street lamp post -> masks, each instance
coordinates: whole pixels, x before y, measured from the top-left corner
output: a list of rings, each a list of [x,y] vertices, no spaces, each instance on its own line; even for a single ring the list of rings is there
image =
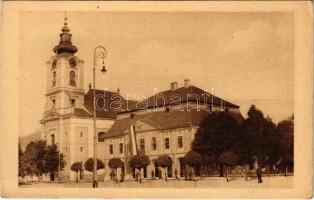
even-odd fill
[[[96,87],[95,86],[96,66],[100,58],[102,61],[103,66],[101,70],[101,72],[105,73],[106,71],[104,63],[104,59],[106,58],[107,54],[106,50],[105,48],[101,46],[97,46],[94,50],[94,54],[93,73],[93,120],[94,136],[93,140],[94,144],[94,154],[93,173],[93,188],[97,188],[98,187],[97,176],[97,140],[96,121],[96,96],[95,91]]]

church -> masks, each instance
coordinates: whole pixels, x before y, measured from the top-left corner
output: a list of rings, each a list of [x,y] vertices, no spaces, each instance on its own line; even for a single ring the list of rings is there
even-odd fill
[[[161,92],[141,101],[125,99],[118,91],[105,91],[100,88],[95,90],[96,96],[102,96],[96,103],[97,157],[105,163],[105,170],[98,170],[97,180],[105,180],[110,179],[110,170],[108,163],[111,158],[119,158],[124,162],[124,166],[119,173],[125,174],[125,179],[132,179],[133,170],[128,165],[129,159],[136,154],[143,153],[149,157],[151,163],[141,171],[143,178],[151,178],[151,172],[157,175],[159,170],[154,161],[159,156],[165,154],[171,157],[173,165],[166,170],[170,178],[176,171],[179,176],[183,176],[184,166],[181,161],[183,156],[189,151],[196,132],[203,118],[211,112],[227,110],[239,122],[244,120],[239,110],[239,106],[211,94],[193,85],[186,78],[181,86],[176,82],[171,83],[169,89]],[[59,175],[53,175],[63,180],[76,180],[76,173],[70,170],[73,163],[78,162],[84,162],[89,158],[93,158],[94,146],[93,106],[94,90],[90,87],[88,91],[84,91],[84,61],[74,54],[79,50],[72,43],[70,29],[66,21],[61,31],[59,44],[53,48],[54,55],[46,62],[47,72],[47,85],[45,109],[41,121],[40,138],[47,141],[47,145],[56,144],[63,155],[66,162],[65,168],[61,170]],[[84,170],[82,178],[91,180],[92,173]]]

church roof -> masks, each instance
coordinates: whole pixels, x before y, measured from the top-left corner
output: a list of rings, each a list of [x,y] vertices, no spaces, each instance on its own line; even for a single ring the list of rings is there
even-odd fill
[[[132,106],[137,103],[137,101],[129,100],[124,99],[118,92],[116,92],[101,90],[96,89],[95,91],[96,101],[96,117],[99,118],[110,118],[114,119],[117,117],[117,113],[126,108],[127,105]],[[86,94],[84,97],[84,105],[90,113],[93,113],[93,89],[90,89]]]
[[[226,107],[239,108],[239,106],[207,92],[206,91],[192,85],[188,87],[182,87],[175,90],[169,90],[163,91],[144,100],[140,102],[138,102],[138,105],[130,106],[129,107],[129,111],[136,111],[141,109],[138,109],[144,106],[138,106],[141,105],[149,105],[146,107],[151,108],[163,106],[167,106],[172,104],[179,99],[181,103],[190,102],[197,102],[211,104],[213,98],[213,104],[215,105],[219,105],[223,102]]]

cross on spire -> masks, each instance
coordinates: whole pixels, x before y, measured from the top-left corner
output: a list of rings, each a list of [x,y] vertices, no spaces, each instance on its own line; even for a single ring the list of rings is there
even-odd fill
[[[67,23],[67,14],[65,10],[64,17],[64,24],[66,27]]]

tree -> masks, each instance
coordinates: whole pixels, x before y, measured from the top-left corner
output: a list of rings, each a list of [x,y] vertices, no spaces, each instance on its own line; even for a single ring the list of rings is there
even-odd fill
[[[26,147],[26,149],[24,153],[20,155],[19,165],[20,167],[20,175],[23,177],[28,175],[31,176],[35,175],[40,176],[44,173],[45,173],[45,168],[46,162],[44,159],[45,152],[46,146],[46,142],[44,141],[39,141],[33,142],[32,140]]]
[[[33,141],[28,144],[25,151],[19,158],[19,167],[20,167],[19,171],[21,176],[23,177],[27,175],[31,176],[36,175],[40,177],[44,174],[49,172],[53,173],[59,170],[59,160],[60,158],[60,170],[64,169],[65,163],[62,153],[59,158],[59,153],[59,152],[56,145],[50,146],[46,146],[46,141],[41,140],[39,141]]]
[[[123,168],[124,166],[124,165],[123,161],[119,158],[111,158],[108,163],[109,167],[115,170],[116,172],[115,174],[117,175],[117,168]],[[116,183],[118,180],[116,176],[116,178]]]
[[[138,169],[139,171],[143,168],[144,168],[150,164],[150,161],[148,156],[141,154],[140,155],[136,155],[132,157],[129,161],[129,166],[134,169]],[[141,183],[141,179],[140,177],[140,181]],[[137,179],[138,178],[134,179],[137,180]]]
[[[202,162],[202,158],[201,155],[193,151],[189,151],[183,158],[183,164],[188,165],[192,167],[192,171],[193,169],[194,168],[200,166]]]
[[[246,154],[242,157],[247,161],[252,162],[253,158],[257,158],[258,168],[270,164],[266,162],[274,162],[278,153],[278,136],[276,133],[276,126],[269,117],[265,118],[262,111],[258,110],[253,104],[248,111],[248,118],[242,123],[241,128],[241,132],[242,134],[240,138],[242,151]]]
[[[20,146],[20,143],[18,146],[19,150],[18,148],[18,176],[24,177],[25,176],[23,170],[22,171],[22,166],[23,152]]]
[[[167,182],[167,172],[166,172],[168,168],[168,167],[172,166],[173,161],[172,161],[171,157],[165,154],[164,155],[160,155],[156,160],[157,161],[155,161],[157,165],[163,168],[164,168],[165,172],[165,179]]]
[[[77,173],[77,179],[76,179],[78,183],[79,179],[79,171],[80,173],[83,169],[82,162],[76,162],[71,165],[71,170]]]
[[[50,145],[46,148],[44,156],[45,164],[43,167],[43,172],[47,173],[48,172],[53,175],[60,170],[60,171],[63,170],[64,167],[66,163],[64,159],[64,155],[59,153],[57,146],[58,145]]]
[[[288,162],[293,163],[294,159],[294,115],[292,115],[292,116],[285,120],[280,121],[277,126],[277,130],[279,137],[279,146],[280,156],[281,156],[285,166],[285,176],[287,175],[288,167]]]
[[[94,159],[92,158],[90,158],[86,160],[84,164],[84,169],[88,171],[93,172],[94,163]],[[106,168],[105,167],[104,163],[101,160],[97,159],[97,168],[96,168],[97,170],[102,169]]]
[[[202,160],[201,155],[193,151],[189,151],[183,158],[183,163],[188,165],[192,167],[194,167],[199,166],[202,162]]]
[[[227,166],[226,167],[226,179],[228,183],[228,170],[229,166],[235,165],[234,164],[237,160],[238,158],[236,154],[235,155],[232,151],[228,151],[223,153],[219,156],[218,160],[223,164],[221,165],[223,165]]]
[[[195,135],[194,141],[192,143],[192,150],[198,153],[203,157],[211,158],[216,166],[218,166],[218,156],[222,153],[228,150],[232,147],[239,147],[238,142],[239,144],[239,130],[240,126],[236,120],[230,115],[228,111],[223,112],[213,112],[206,116],[202,121]],[[222,169],[219,164],[220,172],[220,176],[223,176]]]
[[[204,166],[209,176],[210,171],[210,167],[215,163],[215,160],[213,156],[210,156],[205,155],[201,156],[201,165]]]
[[[136,155],[132,157],[129,162],[129,165],[131,168],[140,170],[150,164],[150,161],[148,156],[144,155]]]

